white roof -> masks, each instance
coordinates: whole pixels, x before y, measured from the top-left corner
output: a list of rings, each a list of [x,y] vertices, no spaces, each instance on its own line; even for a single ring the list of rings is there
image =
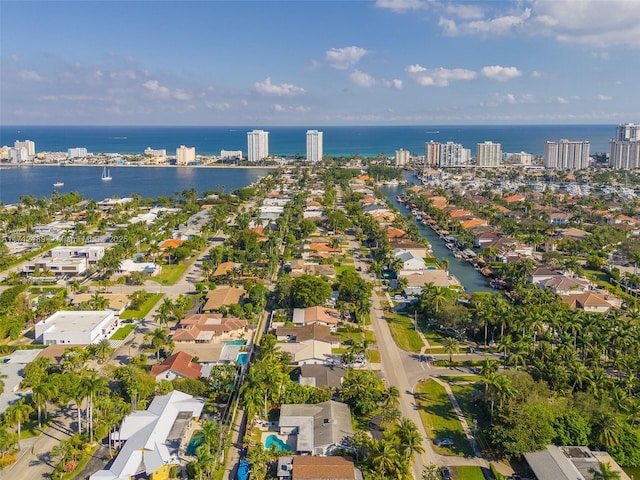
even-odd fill
[[[41,321],[36,324],[36,334],[40,333],[51,332],[61,333],[70,332],[74,333],[83,332],[90,332],[114,316],[114,312],[110,310],[105,311],[58,311],[46,319]]]
[[[204,399],[195,398],[182,392],[175,390],[169,394],[155,397],[148,409],[144,411],[137,411],[129,415],[124,419],[119,434],[114,434],[116,439],[127,440],[109,470],[101,470],[90,476],[90,480],[128,480],[135,475],[144,471],[146,475],[150,475],[164,465],[179,463],[177,449],[189,419],[200,416],[204,403]],[[184,414],[188,412],[188,419]]]

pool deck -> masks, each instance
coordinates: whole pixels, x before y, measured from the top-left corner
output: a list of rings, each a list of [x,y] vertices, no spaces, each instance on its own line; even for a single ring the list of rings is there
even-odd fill
[[[266,449],[266,440],[268,436],[274,435],[283,442],[290,448],[292,453],[296,450],[297,443],[294,435],[282,435],[276,432],[271,431],[267,431],[262,433],[261,437],[261,441],[263,445]]]

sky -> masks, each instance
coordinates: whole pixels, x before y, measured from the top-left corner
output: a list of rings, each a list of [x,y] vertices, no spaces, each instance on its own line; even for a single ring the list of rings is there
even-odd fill
[[[144,1],[60,1],[0,0],[0,123],[4,125],[244,125],[267,126],[538,124],[607,124],[640,122],[640,0],[532,0],[452,1],[436,0]]]

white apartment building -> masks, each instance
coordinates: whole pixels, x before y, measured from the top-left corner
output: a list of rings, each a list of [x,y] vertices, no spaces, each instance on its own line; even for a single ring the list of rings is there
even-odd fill
[[[185,145],[181,145],[180,147],[176,149],[176,165],[186,165],[190,163],[195,162],[196,154],[195,147],[186,147]]]
[[[640,141],[640,124],[626,123],[628,124],[621,124],[617,126],[616,135],[615,140],[622,141]]]
[[[27,154],[29,157],[33,157],[36,155],[35,148],[35,142],[34,142],[30,140],[26,140],[22,141],[15,141],[14,144],[14,148],[18,149],[20,148],[24,148],[27,150]]]
[[[425,143],[425,158],[424,163],[425,167],[434,167],[440,165],[440,158],[441,144],[438,142],[430,141]]]
[[[268,138],[269,132],[261,130],[254,130],[247,133],[247,158],[249,162],[257,162],[269,157],[269,147]]]
[[[11,163],[20,163],[29,161],[30,159],[27,148],[23,147],[18,148],[9,148],[8,153],[8,158]]]
[[[619,169],[635,169],[640,168],[640,125],[630,123],[618,125],[615,138],[610,141],[609,164],[612,168]]]
[[[322,160],[323,156],[323,132],[316,130],[308,130],[306,133],[306,160],[309,162],[316,163]]]
[[[223,159],[242,159],[243,157],[243,152],[239,150],[233,151],[221,150],[220,154],[220,158]]]
[[[483,143],[478,143],[477,146],[477,157],[476,155],[477,166],[482,167],[495,167],[500,166],[502,157],[501,144],[499,143],[494,143],[490,141],[486,141]]]
[[[51,249],[50,252],[52,258],[60,259],[79,258],[85,258],[89,264],[95,264],[104,257],[105,249],[103,246],[93,245],[95,246],[58,246]]]
[[[73,148],[69,148],[67,154],[68,154],[68,158],[83,158],[87,156],[88,154],[87,149],[83,147],[77,147]]]
[[[46,319],[39,322],[35,325],[35,342],[47,345],[65,344],[70,345],[86,345],[96,343],[104,338],[108,338],[115,332],[119,325],[119,319],[112,310],[105,311],[58,311]]]
[[[507,160],[509,163],[523,165],[531,165],[533,162],[533,154],[524,152],[520,152],[518,153],[514,153],[508,154]]]
[[[570,141],[566,139],[562,139],[558,142],[550,141],[545,142],[543,162],[545,168],[549,169],[570,170],[577,170],[589,167],[590,149],[590,143],[587,141]]]
[[[461,144],[457,144],[453,142],[448,142],[444,144],[440,144],[440,162],[438,166],[445,168],[458,167],[466,166],[470,160],[470,149],[465,149]]]
[[[400,150],[396,150],[395,153],[395,163],[396,167],[403,167],[409,164],[410,160],[410,152],[401,148]]]

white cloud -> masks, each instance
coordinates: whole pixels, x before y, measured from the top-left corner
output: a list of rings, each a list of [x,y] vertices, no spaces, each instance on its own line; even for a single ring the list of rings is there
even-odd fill
[[[398,12],[404,12],[409,10],[420,9],[427,7],[421,0],[376,0],[376,7],[381,8],[389,9]]]
[[[418,84],[425,86],[434,86],[443,87],[448,86],[450,82],[455,81],[468,80],[472,80],[477,77],[477,73],[473,71],[461,68],[449,69],[444,68],[428,69],[418,64],[407,66],[405,70]]]
[[[205,102],[205,106],[210,109],[222,112],[227,111],[231,109],[231,105],[230,104],[225,102],[221,103],[211,102]]]
[[[458,23],[451,19],[445,18],[440,18],[438,25],[442,27],[445,32],[450,35],[465,35],[484,34],[499,35],[507,33],[522,26],[531,16],[531,8],[526,8],[520,15],[506,15],[490,19],[476,20]]]
[[[305,89],[294,85],[285,83],[281,84],[271,84],[271,77],[267,77],[264,82],[254,82],[254,90],[260,94],[278,96],[292,96],[306,94]]]
[[[483,76],[494,80],[503,82],[520,76],[523,74],[515,67],[505,67],[497,65],[493,66],[486,66],[482,68],[480,72]]]
[[[20,72],[19,71],[19,76],[24,80],[35,81],[39,82],[44,80],[44,79],[41,75],[34,71],[30,70],[24,70]]]
[[[383,83],[384,86],[389,88],[402,89],[403,87],[403,81],[399,79],[394,79],[392,80],[384,80]]]
[[[284,106],[280,104],[275,104],[273,108],[274,108],[275,111],[279,113],[284,112],[290,112],[305,113],[311,111],[311,108],[307,106],[302,105],[294,106]]]
[[[614,98],[611,96],[602,94],[598,94],[600,95],[595,96],[595,99],[602,101],[610,101]]]
[[[355,69],[349,76],[349,77],[353,83],[359,86],[367,88],[371,87],[377,84],[377,82],[375,78],[368,74]]]
[[[143,85],[152,96],[162,98],[166,98],[170,96],[170,91],[168,87],[162,86],[160,85],[158,80],[149,80],[143,84]]]
[[[531,74],[531,77],[536,78],[541,78],[543,74],[537,71],[533,71]]]
[[[556,100],[557,103],[564,104],[569,104],[569,100],[563,97],[557,97]]]
[[[332,48],[325,53],[325,59],[330,66],[337,69],[346,69],[356,65],[362,57],[370,52],[360,47],[354,46],[348,46],[350,47],[336,48]]]
[[[178,99],[179,100],[189,100],[193,97],[192,96],[191,94],[181,89],[177,89],[174,93],[174,98]]]
[[[451,14],[455,15],[460,18],[465,19],[478,19],[483,18],[484,14],[482,9],[478,5],[458,4],[446,4],[442,6],[444,11]]]

